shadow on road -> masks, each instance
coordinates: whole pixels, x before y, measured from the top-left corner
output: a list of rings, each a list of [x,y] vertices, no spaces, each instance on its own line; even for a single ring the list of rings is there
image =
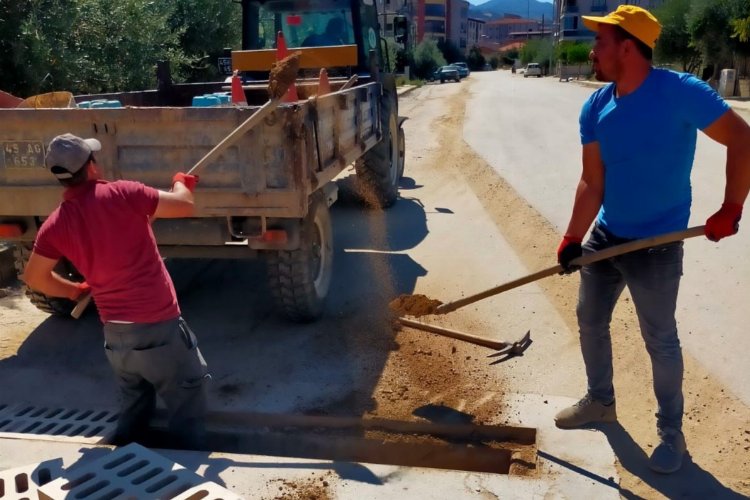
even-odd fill
[[[168,260],[168,269],[173,277],[184,316],[194,330],[213,377],[209,391],[210,409],[288,413],[334,414],[357,416],[375,408],[373,394],[390,351],[396,348],[387,303],[400,293],[412,293],[417,279],[427,272],[405,252],[420,243],[428,233],[424,208],[417,200],[403,199],[389,210],[367,210],[353,203],[335,204],[331,212],[334,226],[334,270],[328,303],[322,319],[310,324],[294,324],[276,316],[266,282],[264,263],[260,260]],[[102,349],[101,323],[93,310],[78,321],[55,317],[47,318],[27,336],[16,355],[0,361],[0,378],[7,383],[0,403],[32,402],[36,405],[59,405],[65,408],[116,408],[117,388]]]
[[[747,497],[723,485],[717,478],[694,462],[690,456],[686,457],[682,467],[678,472],[667,475],[655,473],[648,468],[648,455],[633,439],[623,426],[618,423],[600,425],[593,425],[588,427],[602,432],[606,437],[618,461],[624,469],[667,498],[721,499],[734,500],[746,499]],[[538,455],[543,458],[600,483],[618,490],[622,497],[628,499],[641,499],[638,495],[620,486],[610,478],[605,478],[560,458],[539,450]]]
[[[678,472],[667,475],[657,474],[650,470],[647,465],[648,455],[633,439],[621,424],[616,424],[598,427],[606,436],[618,460],[623,468],[668,498],[725,499],[746,499],[747,497],[731,490],[719,482],[713,475],[696,464],[690,456],[686,457],[682,467]],[[626,498],[638,498],[627,490],[621,490],[621,494]]]

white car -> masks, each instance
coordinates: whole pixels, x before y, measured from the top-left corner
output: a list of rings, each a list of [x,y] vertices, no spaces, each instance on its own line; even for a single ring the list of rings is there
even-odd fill
[[[529,63],[526,68],[524,72],[524,78],[531,76],[536,76],[540,78],[542,77],[542,71],[541,66],[537,63]]]

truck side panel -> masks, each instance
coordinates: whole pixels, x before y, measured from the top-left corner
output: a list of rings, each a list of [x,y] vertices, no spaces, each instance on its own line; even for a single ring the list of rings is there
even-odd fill
[[[110,109],[0,109],[0,143],[4,151],[0,158],[0,221],[5,217],[45,217],[60,203],[62,188],[44,167],[44,155],[47,144],[56,135],[67,132],[99,139],[104,147],[96,155],[106,179],[130,179],[168,190],[173,172],[187,170],[256,111],[256,107],[179,108],[157,107],[127,107]],[[355,88],[281,106],[255,129],[251,130],[200,173],[199,194],[196,198],[196,218],[213,218],[226,227],[226,217],[249,217],[302,219],[307,213],[309,197],[377,143],[381,135],[378,112],[380,84],[370,83]],[[169,231],[169,244],[180,244],[178,231]],[[184,244],[190,245],[195,235],[186,234]],[[33,227],[23,239],[33,238]]]

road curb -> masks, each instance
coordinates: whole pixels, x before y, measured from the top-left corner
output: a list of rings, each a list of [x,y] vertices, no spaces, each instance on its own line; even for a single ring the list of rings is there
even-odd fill
[[[8,286],[14,282],[17,276],[14,263],[13,246],[5,244],[0,244],[0,287]]]
[[[406,85],[397,88],[397,94],[399,97],[408,93],[417,88],[417,86],[415,85]]]

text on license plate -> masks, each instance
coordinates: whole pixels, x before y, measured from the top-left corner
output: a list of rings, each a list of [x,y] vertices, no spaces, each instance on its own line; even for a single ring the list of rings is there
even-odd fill
[[[44,168],[44,144],[40,141],[7,141],[3,143],[3,150],[4,166],[7,168]]]

